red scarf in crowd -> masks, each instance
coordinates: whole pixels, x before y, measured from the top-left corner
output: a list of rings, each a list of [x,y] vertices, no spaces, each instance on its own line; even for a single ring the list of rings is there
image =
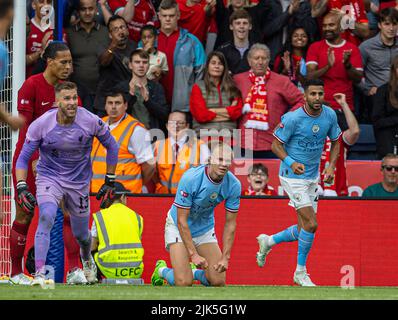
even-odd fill
[[[265,76],[256,76],[251,70],[249,74],[249,79],[253,84],[245,100],[245,103],[243,109],[243,113],[248,113],[248,119],[244,125],[247,128],[262,130],[269,130],[268,115],[267,92],[266,84],[270,76],[270,71],[271,70],[267,69]]]

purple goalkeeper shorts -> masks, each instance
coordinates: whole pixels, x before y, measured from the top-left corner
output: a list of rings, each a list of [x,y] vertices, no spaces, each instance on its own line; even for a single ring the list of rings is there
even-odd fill
[[[89,185],[86,185],[81,188],[77,188],[61,186],[56,180],[46,177],[42,177],[37,176],[36,181],[36,186],[37,190],[36,193],[37,201],[39,206],[42,204],[49,202],[56,204],[59,207],[61,200],[64,200],[64,206],[66,210],[68,210],[71,215],[78,217],[84,217],[88,216],[90,212],[89,191]]]

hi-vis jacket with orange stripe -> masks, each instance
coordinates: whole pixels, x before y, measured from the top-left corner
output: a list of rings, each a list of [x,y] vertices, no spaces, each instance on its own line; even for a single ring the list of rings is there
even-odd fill
[[[125,205],[121,203],[116,203],[107,208],[100,211],[93,215],[97,230],[99,244],[97,253],[95,253],[94,258],[100,270],[106,278],[140,278],[142,274],[144,266],[143,261],[144,250],[141,242],[143,227],[143,218]]]
[[[175,194],[177,191],[178,183],[184,172],[188,170],[191,166],[196,166],[200,164],[200,147],[204,142],[196,138],[190,139],[190,142],[184,144],[181,150],[179,150],[177,159],[175,159],[175,151],[171,143],[170,138],[163,140],[158,140],[155,144],[155,148],[154,152],[156,160],[156,168],[160,181],[156,185],[156,189],[155,193],[170,193]]]
[[[141,166],[137,163],[135,155],[129,152],[128,147],[129,141],[132,134],[137,125],[143,126],[140,122],[131,116],[126,114],[125,118],[110,132],[115,139],[119,147],[118,162],[116,169],[116,180],[124,185],[124,187],[134,193],[142,193],[142,183]],[[98,192],[104,182],[106,171],[106,150],[99,141],[98,139],[94,139],[93,143],[93,147],[91,155],[93,174],[91,182],[91,192]],[[104,117],[102,121],[106,122],[108,121],[108,117]]]

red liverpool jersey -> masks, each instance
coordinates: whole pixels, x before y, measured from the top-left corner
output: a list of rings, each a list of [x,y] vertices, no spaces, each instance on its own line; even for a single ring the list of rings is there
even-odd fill
[[[49,28],[41,28],[34,19],[32,19],[30,25],[30,31],[27,37],[26,44],[26,55],[31,54],[41,50],[42,48],[42,41],[46,33],[51,32],[53,32],[53,29]],[[34,64],[31,65],[26,67],[26,79],[30,76],[32,71],[34,67]]]
[[[159,23],[155,9],[151,1],[149,0],[135,0],[135,9],[133,18],[130,22],[129,20],[128,23],[130,38],[137,43],[140,41],[140,32],[141,28],[147,24],[151,24],[158,28]],[[119,11],[123,10],[129,0],[108,0],[109,7],[112,10],[114,14],[118,14]]]
[[[346,170],[346,159],[347,151],[350,146],[344,141],[344,134],[339,137],[340,150],[338,159],[336,164],[335,173],[335,178],[333,184],[330,185],[323,182],[324,176],[322,173],[325,168],[329,163],[330,159],[331,141],[329,138],[327,138],[321,158],[320,168],[321,178],[321,187],[325,190],[332,190],[336,192],[337,196],[348,196],[348,192]]]

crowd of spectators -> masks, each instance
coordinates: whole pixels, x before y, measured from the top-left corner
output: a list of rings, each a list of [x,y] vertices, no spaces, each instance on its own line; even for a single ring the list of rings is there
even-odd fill
[[[40,92],[47,96],[57,82],[68,78],[77,84],[81,106],[106,119],[123,150],[118,176],[135,176],[126,188],[140,193],[150,181],[158,193],[174,193],[181,174],[192,165],[206,162],[209,151],[206,144],[208,138],[221,136],[240,148],[241,155],[251,155],[255,158],[276,158],[271,150],[272,132],[283,114],[304,104],[302,83],[307,79],[321,78],[325,84],[325,103],[336,111],[344,135],[340,142],[343,156],[359,137],[359,124],[373,124],[379,160],[388,154],[397,154],[398,144],[398,13],[395,2],[380,2],[376,0],[83,0],[66,0],[62,44],[53,40],[53,26],[48,18],[52,0],[32,0],[27,2],[26,80],[19,93],[18,109],[28,120],[36,118],[52,106],[40,96]],[[267,187],[268,169],[260,166],[250,168],[248,179],[251,185],[246,194],[274,195],[274,191]],[[103,175],[100,163],[104,152],[94,148],[95,178]],[[338,181],[333,195],[347,195],[344,183],[339,188]],[[343,162],[341,172],[339,178],[345,180],[345,167]],[[26,128],[20,131],[19,142],[24,140]],[[322,160],[327,158],[327,142]],[[235,129],[241,129],[239,136],[234,135]],[[396,166],[390,170],[396,173]]]

